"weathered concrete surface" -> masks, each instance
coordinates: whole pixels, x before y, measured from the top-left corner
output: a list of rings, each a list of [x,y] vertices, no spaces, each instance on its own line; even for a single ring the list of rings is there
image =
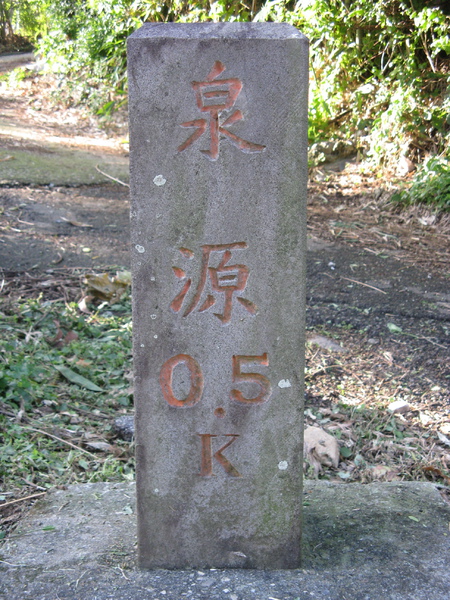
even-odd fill
[[[299,565],[302,458],[302,427],[306,221],[308,41],[300,32],[287,24],[211,23],[203,24],[146,24],[128,39],[128,57],[131,166],[133,305],[139,546],[141,565],[151,568],[220,567],[285,568]]]
[[[305,481],[304,501],[303,568],[289,571],[228,570],[142,571],[136,568],[136,529],[134,484],[88,484],[50,493],[44,500],[38,501],[0,549],[0,600],[7,600],[178,600],[298,600],[448,600],[450,587],[450,507],[433,483],[332,484],[322,481]]]

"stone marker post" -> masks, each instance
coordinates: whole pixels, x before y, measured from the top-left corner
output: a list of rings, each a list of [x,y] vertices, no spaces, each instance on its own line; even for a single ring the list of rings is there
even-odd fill
[[[129,54],[134,352],[135,376],[139,565],[149,568],[217,567],[292,568],[299,566],[300,554],[302,487],[302,431],[306,225],[308,39],[287,24],[209,23],[205,24],[146,24],[129,38]]]

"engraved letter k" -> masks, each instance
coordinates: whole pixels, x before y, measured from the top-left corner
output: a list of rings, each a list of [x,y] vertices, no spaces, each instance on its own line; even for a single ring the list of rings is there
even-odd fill
[[[219,437],[218,435],[212,434],[197,434],[201,439],[202,446],[201,457],[201,465],[200,476],[214,476],[212,464],[212,459],[213,457],[218,461],[229,476],[238,477],[242,476],[232,464],[222,453],[225,450],[240,436],[236,434],[224,434],[224,437],[228,437],[232,438],[218,450],[213,455],[212,450],[212,438]]]

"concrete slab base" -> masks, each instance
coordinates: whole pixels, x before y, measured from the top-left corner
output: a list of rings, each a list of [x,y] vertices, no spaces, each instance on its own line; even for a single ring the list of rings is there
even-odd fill
[[[447,600],[450,596],[450,507],[435,484],[412,482],[375,483],[367,485],[330,483],[322,481],[305,481],[303,569],[288,571],[229,570],[143,571],[136,569],[135,496],[133,483],[103,483],[79,485],[53,492],[35,504],[28,515],[0,548],[0,600],[6,600],[147,600],[223,600],[304,600],[314,598],[322,600]]]

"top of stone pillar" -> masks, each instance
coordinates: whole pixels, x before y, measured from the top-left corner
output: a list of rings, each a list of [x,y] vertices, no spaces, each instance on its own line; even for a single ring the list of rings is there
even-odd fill
[[[203,38],[214,39],[284,39],[293,38],[308,39],[293,26],[286,23],[270,23],[226,22],[216,23],[208,22],[206,23],[146,23],[139,29],[132,34],[129,39],[140,38],[156,38],[199,39]]]

